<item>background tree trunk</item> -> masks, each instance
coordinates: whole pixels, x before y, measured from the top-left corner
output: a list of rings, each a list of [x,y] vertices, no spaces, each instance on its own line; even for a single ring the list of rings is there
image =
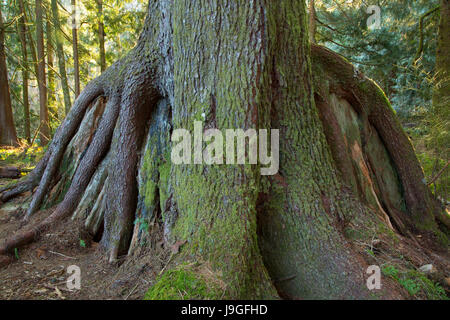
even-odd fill
[[[46,48],[47,60],[47,79],[48,77],[47,94],[48,108],[50,113],[52,113],[54,117],[58,118],[58,108],[56,105],[56,88],[54,66],[54,47],[53,34],[54,32],[52,22],[52,13],[50,8],[47,8],[46,13],[46,30],[47,44]]]
[[[36,52],[36,46],[32,34],[28,28],[26,28],[27,32],[28,43],[31,55],[33,68],[36,81],[38,81],[38,73],[39,75],[38,66],[38,60]],[[30,20],[27,16],[27,8],[28,4],[24,3],[24,1],[22,0],[18,0],[20,9],[23,14],[25,24],[27,24]]]
[[[7,70],[5,49],[4,45],[5,37],[4,23],[1,11],[0,12],[0,145],[13,146],[17,146],[18,142],[13,117],[11,101],[8,80],[8,74]]]
[[[57,51],[59,70],[63,92],[64,99],[65,111],[66,115],[67,115],[71,107],[70,91],[69,88],[66,70],[64,51],[63,44],[63,38],[60,23],[59,10],[57,0],[51,0],[51,4],[53,15],[53,23],[55,27],[55,39]]]
[[[435,127],[432,135],[435,137],[441,136],[443,130],[448,127],[450,119],[450,43],[450,0],[441,0],[440,4],[440,20],[438,34],[438,45],[436,55],[436,64],[435,68],[436,74],[436,84],[433,93],[433,112],[435,119]],[[437,150],[437,154],[440,154],[442,158],[449,159],[450,154],[448,134],[446,134],[443,142],[436,141],[435,144],[441,150]],[[440,140],[438,138],[434,140]]]
[[[45,69],[45,54],[44,43],[43,20],[43,13],[42,0],[36,0],[35,4],[36,8],[36,30],[37,52],[37,78],[39,90],[40,114],[40,140],[42,145],[46,145],[49,141],[50,137],[49,120],[48,114],[47,95],[46,78]]]
[[[104,20],[103,13],[103,0],[96,0],[97,4],[98,27],[98,29],[99,49],[100,55],[100,69],[102,73],[106,70],[106,64],[105,43],[105,36],[103,18]]]
[[[80,73],[79,66],[78,45],[77,24],[76,17],[77,13],[76,8],[76,0],[71,0],[72,10],[72,44],[73,52],[74,68],[74,72],[75,94],[75,99],[79,96],[80,92]]]
[[[443,108],[448,107],[450,92],[450,45],[449,39],[450,35],[450,0],[441,0],[440,13],[440,19],[438,35],[438,45],[436,59],[437,86],[435,88],[433,99],[433,105],[438,108]]]
[[[28,143],[32,142],[31,141],[30,115],[29,98],[28,84],[29,76],[29,71],[27,43],[26,39],[28,31],[27,29],[26,22],[24,7],[19,3],[19,12],[22,16],[20,17],[19,24],[19,34],[21,45],[23,65],[22,72],[22,88],[24,112],[25,133],[25,137]]]
[[[310,39],[311,43],[316,43],[316,15],[315,4],[315,0],[309,0],[309,29]]]

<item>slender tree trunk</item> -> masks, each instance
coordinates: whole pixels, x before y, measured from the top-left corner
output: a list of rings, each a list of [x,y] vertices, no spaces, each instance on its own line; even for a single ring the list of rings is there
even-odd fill
[[[26,24],[26,18],[25,12],[23,6],[19,5],[20,14],[22,15],[19,21],[19,35],[21,43],[22,57],[23,62],[22,77],[23,82],[22,86],[23,102],[24,110],[25,132],[25,136],[29,144],[31,141],[30,115],[28,83],[29,79],[28,62],[28,54],[26,37],[28,32]]]
[[[36,16],[36,30],[37,52],[37,59],[38,71],[37,76],[39,91],[40,113],[40,139],[42,145],[46,145],[49,141],[50,137],[49,120],[48,114],[47,93],[46,81],[45,66],[45,53],[44,42],[43,19],[43,11],[42,0],[36,0],[35,4]]]
[[[72,10],[72,46],[73,50],[74,70],[75,93],[75,98],[79,97],[80,91],[80,76],[79,65],[78,46],[77,25],[78,21],[76,21],[76,14],[77,16],[76,7],[76,0],[71,0]]]
[[[5,49],[4,45],[5,37],[5,33],[2,14],[0,10],[0,145],[13,146],[18,146],[18,141],[15,126],[14,124],[12,108],[9,88]]]
[[[310,40],[312,43],[316,43],[316,15],[315,4],[315,0],[309,0],[309,30]]]
[[[32,62],[34,73],[36,80],[37,82],[38,80],[38,73],[39,75],[38,68],[38,62],[35,43],[31,32],[26,27],[27,33],[28,43],[30,51]],[[26,24],[30,21],[27,16],[27,9],[26,5],[23,0],[18,0],[20,9],[23,14],[25,24]]]
[[[450,141],[448,133],[443,135],[443,130],[450,127],[450,39],[450,0],[440,0],[440,20],[438,34],[438,46],[436,54],[436,64],[435,68],[436,76],[435,80],[436,82],[433,93],[432,101],[433,105],[433,118],[432,120],[434,124],[431,132],[432,142],[435,148],[435,154],[437,159],[442,159],[446,162],[450,157]],[[450,220],[449,215],[443,214],[440,219],[445,221],[447,226],[450,228]],[[444,195],[446,190],[444,188]]]
[[[54,67],[54,54],[52,17],[51,11],[49,8],[46,12],[46,35],[47,39],[46,43],[47,55],[47,79],[48,77],[47,93],[48,108],[51,113],[53,113],[57,118],[58,112],[56,104],[56,92],[55,73],[53,69]]]
[[[450,97],[450,22],[450,0],[441,0],[440,13],[440,19],[438,35],[438,46],[436,56],[436,84],[433,95],[433,102],[434,112],[444,116],[442,117],[448,121]],[[448,118],[444,118],[446,114]]]
[[[65,63],[65,59],[63,45],[63,37],[61,33],[60,27],[61,29],[60,23],[59,10],[57,0],[51,0],[51,4],[53,15],[53,22],[55,29],[55,39],[58,59],[60,78],[61,76],[61,83],[63,91],[65,110],[66,116],[71,108],[70,92],[68,83]]]
[[[99,49],[100,55],[100,67],[102,74],[106,69],[106,65],[105,44],[105,36],[103,19],[103,0],[96,0],[97,2],[97,6],[98,28]]]

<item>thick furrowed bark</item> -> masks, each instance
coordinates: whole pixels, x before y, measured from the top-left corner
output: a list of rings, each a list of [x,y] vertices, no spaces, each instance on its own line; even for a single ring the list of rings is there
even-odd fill
[[[49,153],[50,155],[45,170],[43,174],[38,188],[35,194],[28,210],[25,217],[28,218],[39,209],[55,174],[58,168],[66,147],[75,133],[84,116],[86,109],[92,101],[103,93],[103,88],[98,78],[89,83],[78,98],[63,124],[59,128],[50,147]]]
[[[264,10],[263,5],[256,2],[242,1],[231,3],[220,1],[202,2],[162,1],[157,3],[172,14],[171,26],[162,19],[160,34],[170,34],[165,40],[173,38],[173,45],[165,56],[169,61],[167,70],[173,73],[171,81],[167,81],[168,98],[173,108],[173,129],[184,128],[192,132],[195,120],[202,121],[204,128],[231,129],[258,129],[261,125],[258,111],[264,114],[268,107],[261,98],[262,82],[265,76],[263,69],[270,59],[266,54],[265,47]],[[216,298],[272,298],[278,296],[271,282],[259,251],[256,233],[256,202],[258,195],[259,170],[256,166],[222,165],[209,166],[205,164],[177,165],[172,164],[169,183],[174,190],[168,197],[162,214],[169,230],[164,230],[170,244],[187,242],[183,247],[179,260],[191,260],[210,263],[214,271],[227,285],[226,292],[219,292]]]
[[[341,225],[343,221],[352,219],[352,215],[362,214],[355,202],[351,202],[344,198],[339,181],[312,95],[312,76],[309,58],[309,44],[307,32],[302,32],[306,23],[306,8],[294,1],[275,1],[268,4],[268,22],[269,54],[274,63],[267,65],[266,90],[262,93],[270,104],[271,127],[280,129],[280,169],[278,174],[263,178],[264,184],[270,188],[260,190],[258,212],[258,240],[265,265],[281,296],[286,298],[323,299],[367,298],[369,294],[362,275],[365,270],[364,263],[342,235]],[[300,20],[302,27],[297,29]]]
[[[170,209],[166,210],[166,206],[171,203],[167,200],[170,193],[168,179],[170,175],[171,162],[170,157],[170,148],[171,124],[169,118],[171,108],[167,99],[163,99],[158,102],[157,107],[152,117],[148,131],[146,143],[141,157],[137,181],[139,193],[138,197],[136,213],[136,223],[134,228],[133,235],[128,252],[128,255],[138,252],[138,243],[150,243],[155,240],[149,230],[148,226],[155,226],[159,219],[162,218],[164,223],[164,230],[168,231],[167,236],[169,236],[170,229],[172,222]]]
[[[323,47],[312,45],[312,56],[316,79],[316,93],[320,96],[325,98],[332,93],[349,102],[361,118],[366,119],[377,131],[394,164],[400,179],[407,208],[407,212],[402,215],[398,212],[393,214],[400,225],[408,226],[412,224],[420,230],[436,228],[433,215],[436,211],[440,211],[430,191],[424,182],[424,174],[416,157],[412,145],[395,116],[389,102],[383,92],[374,82],[357,72],[354,67],[339,55]]]
[[[365,262],[343,235],[345,225],[369,228],[377,216],[345,192],[338,174],[314,103],[308,39],[306,31],[306,10],[303,2],[296,0],[274,1],[216,1],[198,2],[160,0],[149,2],[149,15],[138,46],[111,68],[95,92],[109,97],[108,104],[92,141],[80,161],[67,194],[53,214],[36,226],[10,240],[0,248],[0,255],[34,240],[41,232],[75,211],[74,217],[86,219],[85,224],[93,233],[98,232],[104,215],[104,232],[100,243],[108,252],[110,261],[114,261],[130,247],[134,216],[142,217],[136,204],[141,201],[156,215],[160,206],[165,239],[177,253],[174,259],[175,263],[195,260],[212,268],[212,274],[226,285],[215,293],[215,298],[275,298],[278,294],[287,298],[366,298],[371,296],[364,283]],[[260,167],[252,165],[222,165],[190,164],[176,165],[170,162],[170,138],[160,136],[162,143],[150,141],[139,172],[148,176],[136,178],[141,149],[149,120],[154,111],[156,102],[162,95],[173,107],[164,116],[175,128],[193,129],[195,120],[202,121],[204,129],[280,129],[280,173],[270,177],[261,177]],[[87,98],[82,99],[59,131],[49,152],[47,167],[29,213],[38,210],[64,157],[64,151],[85,113]],[[360,94],[344,95],[343,84],[333,87],[342,97],[360,106]],[[154,125],[153,129],[164,130],[171,127]]]
[[[107,193],[108,200],[106,207],[105,225],[109,230],[110,239],[102,239],[102,242],[110,252],[110,262],[114,262],[120,254],[127,251],[132,234],[134,217],[136,209],[138,191],[136,176],[139,156],[146,130],[147,123],[159,97],[158,93],[153,87],[153,80],[151,72],[145,74],[145,66],[138,64],[129,67],[129,75],[125,84],[122,95],[120,115],[118,125],[120,135],[114,153],[114,157],[110,165]],[[136,75],[135,70],[141,72]]]

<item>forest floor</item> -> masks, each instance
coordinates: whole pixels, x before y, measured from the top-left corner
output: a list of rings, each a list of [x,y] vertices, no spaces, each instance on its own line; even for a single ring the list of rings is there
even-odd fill
[[[140,252],[137,258],[128,258],[112,265],[105,260],[105,254],[101,254],[98,244],[84,235],[80,235],[77,225],[70,220],[59,224],[57,228],[48,233],[42,235],[40,240],[15,252],[12,263],[0,269],[0,300],[30,299],[34,300],[47,299],[80,299],[123,300],[142,299],[162,269],[166,266],[168,258],[165,251],[160,250],[159,255],[153,251],[148,254]],[[28,202],[30,194],[26,194],[2,206],[0,210],[0,234],[2,238],[15,233],[21,228],[24,208],[24,203]],[[67,280],[72,275],[68,273],[68,267],[73,265],[78,266],[81,272],[81,290],[69,290],[67,286]],[[29,222],[37,222],[50,214],[52,210],[43,210]],[[0,179],[0,187],[9,181]]]
[[[59,300],[63,299],[74,300],[140,300],[154,283],[161,271],[167,267],[169,256],[166,250],[155,245],[150,253],[139,251],[115,264],[108,263],[97,242],[81,232],[76,223],[68,219],[49,232],[41,235],[40,240],[16,251],[7,266],[0,267],[0,300]],[[389,239],[381,239],[381,244],[369,250],[366,244],[361,244],[360,253],[369,255],[368,260],[372,259],[374,265],[382,265],[383,275],[395,279],[384,283],[390,288],[399,293],[394,299],[446,299],[450,292],[449,274],[450,270],[450,257],[448,251],[436,250],[430,242],[419,238],[423,250],[418,250],[413,242],[405,238],[395,244],[395,254],[384,248],[392,248],[392,244],[388,244]],[[0,207],[0,239],[17,232],[23,226],[22,219],[24,211],[32,198],[29,192]],[[68,267],[73,265],[78,266],[81,272],[81,290],[68,290],[67,283],[69,278]],[[418,267],[426,264],[431,264],[440,271],[434,275],[435,281],[428,278],[417,272]],[[37,222],[51,214],[52,209],[41,211],[31,218],[30,224]],[[0,179],[0,188],[10,181]],[[160,243],[162,239],[155,239],[155,243]]]
[[[16,251],[4,267],[0,260],[0,300],[23,299],[36,300],[44,299],[97,300],[125,300],[142,299],[147,291],[155,282],[161,272],[166,269],[170,259],[170,250],[163,249],[162,232],[151,233],[153,238],[151,246],[138,247],[131,256],[121,259],[115,264],[108,263],[96,239],[84,234],[75,222],[69,219],[59,224],[49,232],[41,235],[38,241]],[[435,246],[435,242],[427,234],[417,235],[415,240],[398,236],[392,237],[388,232],[386,238],[375,239],[377,243],[356,243],[354,249],[362,255],[369,264],[380,266],[384,277],[390,278],[385,283],[387,290],[398,293],[393,299],[447,299],[450,295],[450,251]],[[0,206],[0,241],[9,236],[14,234],[23,227],[22,217],[31,200],[31,193],[27,193],[7,203]],[[12,154],[6,161],[0,157],[0,166],[14,166],[31,169],[39,157],[34,155],[22,162],[23,158]],[[69,290],[67,283],[69,278],[68,267],[75,265],[81,270],[81,290]],[[31,218],[30,225],[39,221],[51,214],[53,209],[40,211]],[[425,274],[419,271],[420,266],[432,264],[434,269],[433,274]],[[7,179],[0,179],[0,189],[12,181]]]

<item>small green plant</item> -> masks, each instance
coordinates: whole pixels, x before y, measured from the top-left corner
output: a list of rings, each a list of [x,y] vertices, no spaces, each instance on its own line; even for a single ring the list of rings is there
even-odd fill
[[[80,247],[85,248],[86,248],[86,244],[84,240],[82,239],[80,239]]]
[[[421,288],[420,284],[415,280],[414,279],[410,279],[406,278],[408,279],[399,279],[398,282],[407,290],[410,295],[414,296],[419,293],[419,292]]]
[[[395,266],[391,265],[387,265],[382,268],[382,273],[386,276],[388,276],[392,278],[396,279],[399,277],[397,276],[399,271],[398,270]]]
[[[388,264],[382,267],[382,271],[383,275],[390,277],[398,282],[401,286],[405,288],[411,296],[423,295],[432,300],[448,300],[447,296],[444,289],[438,284],[429,279],[422,273],[415,270],[410,269],[405,271],[400,271],[397,267],[393,265]]]
[[[375,254],[373,250],[369,249],[366,250],[366,251],[370,256],[375,257]]]
[[[15,256],[18,261],[19,259],[18,249],[16,248],[15,247],[14,252]]]

